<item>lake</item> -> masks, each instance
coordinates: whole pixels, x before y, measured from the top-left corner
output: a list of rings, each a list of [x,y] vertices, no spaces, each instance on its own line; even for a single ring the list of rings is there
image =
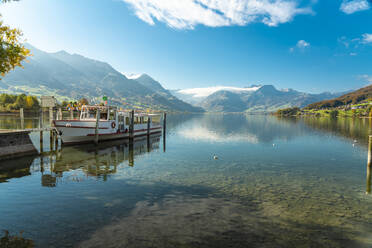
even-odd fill
[[[130,146],[126,140],[83,146],[61,147],[56,151],[48,152],[48,137],[45,135],[45,152],[42,156],[28,157],[0,162],[0,230],[8,230],[13,235],[22,232],[22,236],[33,241],[37,247],[253,247],[372,247],[372,195],[368,195],[367,162],[368,136],[371,132],[372,120],[367,119],[289,118],[280,118],[273,116],[234,114],[168,115],[166,144],[162,136],[152,136],[150,140],[140,139]],[[10,116],[1,116],[0,128],[11,128],[20,127],[20,121]],[[25,119],[25,127],[38,127],[38,118]],[[30,136],[37,147],[39,140],[39,133],[35,133]]]

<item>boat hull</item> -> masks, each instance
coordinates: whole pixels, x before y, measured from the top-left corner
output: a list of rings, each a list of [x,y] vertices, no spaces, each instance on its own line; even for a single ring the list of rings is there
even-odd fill
[[[55,126],[58,131],[61,138],[62,144],[91,143],[95,141],[95,122],[83,122],[61,121],[56,121]],[[127,128],[121,131],[113,127],[112,123],[108,122],[99,123],[98,136],[99,141],[104,141],[129,138],[129,133]],[[147,134],[147,128],[143,125],[136,125],[134,131],[134,137],[142,136]],[[162,128],[159,124],[150,128],[150,134],[158,133],[162,133]]]

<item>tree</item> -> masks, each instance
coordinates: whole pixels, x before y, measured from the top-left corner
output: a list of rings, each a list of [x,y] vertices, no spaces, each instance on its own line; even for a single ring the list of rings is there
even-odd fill
[[[301,111],[300,108],[296,107],[291,108],[279,109],[276,113],[276,115],[283,116],[294,116],[296,115]]]
[[[22,67],[21,62],[25,60],[30,55],[30,51],[23,46],[21,39],[23,35],[19,29],[14,29],[4,24],[2,20],[0,20],[0,75],[3,76],[7,73],[13,69],[18,66]],[[1,0],[1,3],[5,3],[13,0]]]
[[[332,110],[330,113],[330,117],[333,118],[337,118],[338,114],[338,111],[336,110]]]
[[[80,99],[79,103],[81,104],[79,105],[89,105],[89,101],[85,98],[81,98],[83,99]]]

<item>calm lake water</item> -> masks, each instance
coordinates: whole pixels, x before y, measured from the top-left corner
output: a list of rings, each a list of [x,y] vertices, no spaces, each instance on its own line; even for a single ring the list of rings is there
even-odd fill
[[[271,116],[242,115],[234,114],[218,115],[207,114],[203,115],[168,115],[166,147],[161,136],[138,140],[131,146],[125,141],[102,143],[98,148],[92,145],[64,147],[44,155],[0,162],[0,230],[9,230],[13,235],[23,231],[23,237],[34,240],[36,247],[251,247],[372,247],[372,195],[366,194],[367,186],[366,168],[368,135],[371,131],[372,119],[336,119],[318,118],[284,119]],[[13,117],[0,117],[0,128],[13,128],[21,123]],[[26,127],[38,127],[37,118],[25,120]],[[39,133],[30,135],[38,147]],[[44,146],[49,143],[46,135]],[[218,160],[213,159],[214,154],[218,156]]]

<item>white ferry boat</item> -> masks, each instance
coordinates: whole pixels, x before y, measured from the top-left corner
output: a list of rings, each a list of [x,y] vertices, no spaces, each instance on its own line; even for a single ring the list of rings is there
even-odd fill
[[[134,113],[117,110],[117,107],[111,106],[90,106],[84,105],[81,109],[80,118],[76,119],[60,120],[55,120],[54,124],[61,138],[63,144],[83,143],[94,142],[97,134],[100,141],[129,138],[131,133],[135,137],[150,134],[162,132],[162,127],[161,122],[162,118],[161,114]],[[131,124],[133,124],[133,132],[131,132]]]

